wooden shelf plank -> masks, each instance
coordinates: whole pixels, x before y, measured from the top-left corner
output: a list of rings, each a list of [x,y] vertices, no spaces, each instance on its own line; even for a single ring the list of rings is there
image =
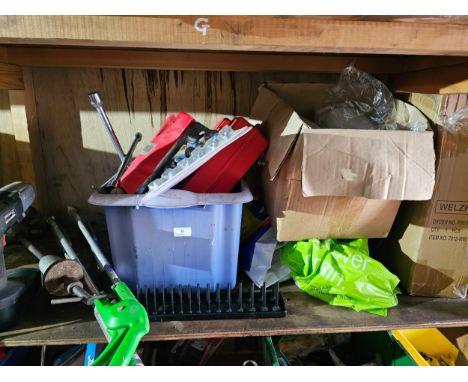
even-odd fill
[[[406,56],[387,56],[383,57],[364,55],[328,55],[289,53],[264,53],[222,52],[153,50],[90,48],[49,48],[28,46],[30,47],[7,47],[7,62],[10,64],[28,66],[69,67],[114,68],[184,70],[201,70],[247,72],[268,71],[304,71],[322,73],[339,73],[348,65],[353,64],[366,72],[375,73],[400,73],[414,61]],[[444,63],[458,63],[468,59],[457,57],[435,57],[436,64],[442,59]]]
[[[207,16],[208,21],[201,24],[209,24],[209,29],[195,29],[195,23],[199,16],[0,16],[0,44],[30,44],[72,46],[120,47],[146,48],[280,52],[320,52],[427,55],[468,55],[468,31],[467,18],[460,17],[454,22],[449,18],[400,17],[396,18],[378,17],[370,18],[343,18],[307,16]]]
[[[275,319],[222,320],[204,321],[152,322],[150,332],[143,341],[191,339],[198,338],[232,337],[324,333],[377,331],[393,329],[433,327],[468,327],[468,302],[463,300],[423,298],[400,296],[398,306],[389,310],[388,317],[382,317],[363,312],[358,313],[348,309],[328,305],[299,292],[295,286],[291,285],[283,288],[283,294],[286,299],[288,314],[285,318]],[[23,315],[23,319],[14,327],[8,331],[0,334],[0,345],[11,346],[76,344],[94,342],[106,342],[97,323],[91,313],[92,309],[83,305],[53,306],[47,305],[47,299],[38,299],[36,305]]]
[[[111,68],[152,69],[177,70],[199,70],[240,72],[277,71],[329,73],[339,73],[348,65],[353,64],[361,70],[371,73],[399,73],[436,67],[468,63],[468,57],[444,57],[436,56],[412,57],[404,56],[346,55],[290,53],[266,53],[183,51],[136,49],[82,48],[51,48],[28,46],[30,47],[9,47],[4,49],[6,63],[21,66]]]
[[[391,87],[393,91],[414,92],[434,94],[468,93],[468,62],[459,64],[426,69],[418,71],[400,74],[394,76],[391,82]]]

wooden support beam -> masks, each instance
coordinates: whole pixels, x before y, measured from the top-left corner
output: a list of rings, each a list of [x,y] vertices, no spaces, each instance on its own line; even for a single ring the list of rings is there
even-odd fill
[[[7,48],[5,47],[0,47],[0,63],[6,63],[8,62],[8,58],[7,53],[8,55]]]
[[[373,56],[322,55],[300,54],[289,54],[223,53],[188,51],[183,52],[167,51],[119,49],[50,48],[34,47],[9,47],[8,52],[8,63],[17,65],[66,67],[123,68],[146,69],[197,70],[247,72],[270,71],[306,71],[324,73],[338,73],[346,66],[353,64],[365,71],[373,73],[397,73],[403,71],[408,62],[408,57],[400,56],[385,57]]]
[[[14,65],[2,63],[0,61],[0,89],[13,90],[24,89],[24,85],[23,80],[21,67]]]
[[[289,52],[314,52],[433,55],[468,56],[468,26],[464,17],[453,23],[448,19],[431,22],[424,18],[412,17],[410,23],[401,17],[393,20],[384,17],[371,19],[304,16],[209,16],[201,22],[198,16],[0,16],[0,44],[31,44],[73,46],[118,47],[174,49]]]
[[[36,112],[36,104],[32,80],[32,76],[29,69],[25,67],[25,81],[27,85],[26,90],[9,90],[9,97],[12,123],[16,149],[16,164],[20,168],[21,180],[31,183],[36,191],[36,199],[34,205],[39,208],[46,214],[48,211],[48,194],[46,193],[47,187],[44,176],[42,149]]]
[[[13,47],[3,48],[5,60],[10,64],[22,66],[69,67],[112,68],[178,70],[198,70],[244,72],[258,72],[277,71],[331,73],[338,73],[349,64],[353,64],[361,70],[371,73],[398,73],[421,70],[436,67],[468,63],[468,57],[415,56],[349,55],[327,55],[288,53],[257,53],[223,52],[150,50],[91,48],[66,48],[30,47]],[[2,53],[0,47],[0,59]]]
[[[21,173],[18,162],[17,157],[15,136],[12,117],[10,107],[9,92],[5,90],[0,90],[0,187],[17,180],[21,180]]]
[[[395,75],[391,78],[391,84],[390,86],[393,91],[431,93],[449,94],[450,93],[468,93],[468,63],[462,63],[462,64],[447,66],[431,68],[423,70]]]
[[[37,188],[37,182],[34,174],[32,153],[31,153],[27,119],[26,117],[25,102],[25,92],[22,90],[10,90],[9,93],[11,116],[13,123],[13,130],[15,139],[17,167],[19,165],[21,177],[20,180],[28,182],[32,184]]]
[[[454,65],[463,64],[468,64],[468,57],[437,56],[414,56],[410,57],[407,57],[407,62],[404,68],[399,73],[419,71],[426,69],[440,67],[446,67]]]

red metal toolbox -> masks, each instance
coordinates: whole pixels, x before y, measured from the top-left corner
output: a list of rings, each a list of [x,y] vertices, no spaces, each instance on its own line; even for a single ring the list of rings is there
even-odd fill
[[[196,171],[182,188],[185,190],[198,193],[229,193],[259,157],[264,152],[268,146],[268,142],[256,127],[253,127],[251,131],[228,146]],[[234,130],[242,128],[246,126],[251,126],[249,122],[244,118],[236,117],[231,121],[226,118],[218,122],[214,129],[218,130],[229,124]]]
[[[189,125],[195,121],[191,116],[183,112],[181,112],[176,115],[170,115],[166,120],[157,133],[152,139],[151,144],[144,149],[145,152],[137,156],[125,172],[120,182],[120,186],[127,194],[133,194],[138,188],[152,172],[157,165]]]

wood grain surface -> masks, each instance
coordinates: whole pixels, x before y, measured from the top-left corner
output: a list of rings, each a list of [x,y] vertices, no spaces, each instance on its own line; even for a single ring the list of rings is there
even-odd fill
[[[370,53],[428,55],[468,55],[468,26],[464,17],[457,18],[379,17],[368,18],[297,16],[207,16],[209,28],[205,32],[195,29],[195,22],[201,16],[0,16],[0,43],[5,44],[120,47],[214,50],[301,52]]]
[[[151,323],[150,331],[142,341],[178,340],[182,339],[257,336],[378,331],[393,329],[435,327],[459,327],[468,326],[468,304],[461,300],[399,296],[399,305],[389,310],[388,317],[383,317],[363,312],[355,312],[349,309],[328,305],[301,292],[291,285],[281,289],[286,302],[287,316],[283,318],[265,319],[156,322]],[[27,310],[18,324],[9,330],[0,334],[0,345],[9,346],[58,345],[87,343],[91,342],[104,343],[105,339],[92,313],[92,308],[79,303],[66,306],[49,306],[46,298],[41,298],[36,298],[36,303]]]
[[[27,47],[7,47],[7,62],[16,65],[59,67],[127,68],[148,69],[195,70],[249,72],[260,71],[306,71],[322,73],[339,73],[345,67],[352,63],[363,70],[372,73],[399,73],[406,70],[422,57],[395,56],[301,54],[295,53],[222,52],[139,49],[79,48],[39,47],[31,46]],[[432,61],[426,60],[424,65],[436,65],[459,62],[468,59],[457,57],[432,57]]]
[[[460,64],[430,68],[412,72],[394,75],[391,82],[391,87],[393,91],[416,92],[434,94],[468,93],[468,61]]]
[[[0,187],[21,178],[21,171],[17,153],[17,143],[15,138],[15,134],[12,115],[11,113],[9,92],[6,90],[0,90]]]
[[[12,90],[17,89],[24,89],[24,86],[22,74],[22,70],[20,66],[3,63],[0,60],[0,89]]]
[[[34,159],[43,164],[46,203],[51,207],[48,213],[60,216],[65,214],[67,204],[86,211],[102,213],[102,208],[95,208],[86,203],[93,186],[99,186],[115,172],[120,162],[95,110],[90,106],[87,94],[93,91],[100,92],[111,122],[124,150],[128,148],[134,133],[138,131],[143,134],[143,142],[137,149],[137,154],[157,131],[169,114],[184,111],[192,115],[200,122],[210,126],[226,115],[248,115],[256,97],[258,86],[265,81],[290,82],[325,82],[336,81],[337,74],[320,74],[297,72],[268,72],[250,73],[185,71],[92,69],[54,68],[33,68],[32,77],[35,99],[37,125],[33,129],[36,133]]]

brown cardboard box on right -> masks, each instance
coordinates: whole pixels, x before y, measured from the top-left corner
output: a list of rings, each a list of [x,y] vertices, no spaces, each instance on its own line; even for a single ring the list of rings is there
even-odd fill
[[[259,93],[251,112],[251,117],[263,121],[262,130],[269,139],[269,145],[262,174],[262,185],[266,208],[278,241],[293,241],[310,239],[381,238],[388,235],[402,200],[429,200],[432,195],[435,178],[435,156],[432,131],[426,118],[414,107],[403,102],[397,104],[397,118],[401,118],[403,126],[409,121],[423,125],[427,130],[416,132],[405,130],[376,130],[367,126],[365,117],[357,120],[355,128],[321,128],[312,121],[323,99],[333,85],[312,83],[266,83],[259,88]]]
[[[437,95],[418,94],[414,93],[404,97],[412,104],[422,111],[436,126],[436,175],[434,192],[431,200],[418,202],[403,202],[387,241],[386,265],[400,277],[402,286],[410,295],[466,298],[468,286],[468,119],[460,123],[463,132],[456,134],[441,126],[444,118],[468,106],[468,98],[466,94]]]

